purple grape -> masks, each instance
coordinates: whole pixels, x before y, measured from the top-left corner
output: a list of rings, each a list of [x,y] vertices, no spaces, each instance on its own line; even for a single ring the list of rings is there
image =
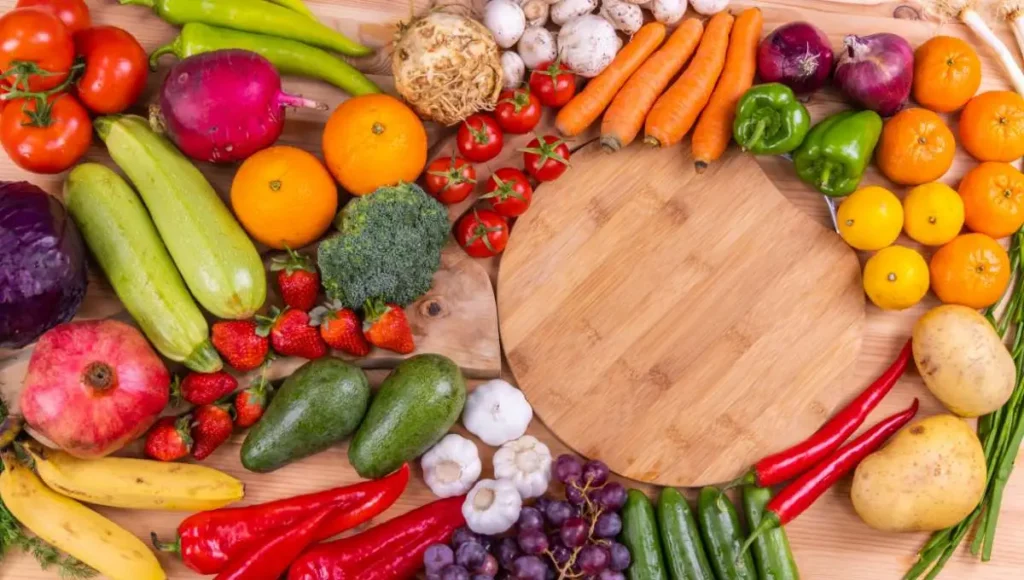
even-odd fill
[[[573,551],[565,546],[560,545],[552,548],[550,551],[551,556],[556,563],[560,566],[564,565],[570,561]]]
[[[465,542],[458,547],[456,551],[455,560],[457,564],[470,570],[474,569],[480,565],[488,554],[486,550],[481,544],[473,542]]]
[[[495,577],[493,575],[479,574],[475,574],[471,576],[470,580],[491,580]]]
[[[476,574],[490,577],[494,577],[497,573],[499,569],[498,561],[492,554],[486,554],[484,559],[480,565],[479,565],[473,570]]]
[[[470,574],[464,567],[457,565],[449,565],[441,570],[440,576],[440,580],[470,580]]]
[[[555,463],[553,470],[556,479],[564,484],[575,483],[581,481],[583,467],[579,459],[573,455],[563,454],[558,457]]]
[[[587,542],[589,532],[587,523],[581,517],[571,517],[564,522],[560,529],[560,536],[564,545],[570,548],[577,548],[582,546]]]
[[[618,571],[614,571],[609,569],[606,569],[597,575],[597,580],[626,580],[625,576],[622,572]]]
[[[547,575],[548,567],[538,556],[526,555],[528,556],[522,556],[516,559],[512,567],[512,575],[515,580],[545,580]]]
[[[622,521],[620,515],[614,512],[607,512],[600,515],[595,522],[594,535],[599,538],[614,538],[618,536],[622,529]]]
[[[609,547],[610,558],[609,567],[611,570],[618,571],[623,571],[627,569],[631,563],[631,555],[627,547],[620,543],[612,542]]]
[[[534,507],[525,507],[521,509],[518,521],[518,526],[520,530],[537,529],[543,529],[544,525],[544,518],[541,511]]]
[[[496,556],[501,567],[505,569],[511,569],[514,560],[520,556],[521,552],[517,540],[511,537],[503,537],[498,543],[496,551]]]
[[[583,547],[578,554],[577,560],[582,571],[588,575],[595,575],[607,568],[610,560],[610,555],[607,549],[600,545],[590,544]]]
[[[570,484],[565,487],[565,496],[569,503],[578,506],[585,504],[588,499],[582,489]]]
[[[561,526],[567,519],[573,515],[570,505],[564,501],[552,501],[546,506],[545,516],[549,524],[556,527]]]
[[[427,572],[440,572],[444,567],[454,563],[454,552],[449,546],[442,544],[433,544],[427,548],[424,554],[424,565]]]
[[[546,497],[541,497],[536,499],[532,507],[534,507],[538,510],[543,514],[545,511],[547,506],[552,500]]]
[[[607,481],[609,474],[609,469],[606,464],[598,460],[590,460],[583,467],[581,477],[583,482],[587,484],[591,487],[600,487]]]
[[[425,575],[425,580],[440,580],[440,573],[438,572],[427,572]]]
[[[548,539],[542,530],[534,529],[528,529],[526,530],[521,530],[518,535],[518,543],[523,553],[530,555],[538,555],[542,554],[548,549],[549,545]]]
[[[616,512],[621,510],[624,505],[626,498],[626,490],[622,485],[616,482],[609,482],[602,487],[596,498],[597,503],[606,510]]]
[[[471,531],[468,527],[463,526],[455,530],[451,542],[452,547],[456,549],[464,543],[470,542],[475,543],[482,544],[480,536]]]

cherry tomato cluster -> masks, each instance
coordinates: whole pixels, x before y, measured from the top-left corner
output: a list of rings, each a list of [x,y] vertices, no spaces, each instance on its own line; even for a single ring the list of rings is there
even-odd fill
[[[88,8],[82,0],[18,0],[16,7],[0,17],[0,91],[3,101],[3,113],[0,117],[0,143],[14,163],[26,170],[38,173],[59,173],[69,168],[85,154],[93,139],[90,113],[107,114],[122,112],[135,102],[145,87],[148,72],[146,51],[130,33],[114,26],[93,26]]]

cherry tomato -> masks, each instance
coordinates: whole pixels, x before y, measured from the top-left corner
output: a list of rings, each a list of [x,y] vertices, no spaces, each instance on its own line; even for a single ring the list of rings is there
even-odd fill
[[[474,189],[476,182],[476,169],[464,159],[456,156],[453,152],[450,158],[438,158],[431,162],[427,169],[425,176],[425,188],[428,193],[442,203],[450,205],[465,200]]]
[[[120,113],[135,103],[145,88],[148,72],[148,61],[146,52],[134,37],[125,30],[112,26],[98,26],[88,28],[74,35],[75,51],[85,59],[84,75],[76,82],[76,94],[82,103],[97,115]]]
[[[570,101],[576,92],[576,83],[575,76],[567,66],[557,61],[543,63],[531,72],[529,80],[530,91],[535,94],[542,105],[550,107],[561,107]]]
[[[569,166],[570,152],[565,142],[554,135],[548,135],[541,138],[535,138],[522,150],[524,154],[524,166],[528,174],[539,182],[553,181],[562,175]]]
[[[522,88],[504,90],[500,95],[494,113],[499,125],[504,132],[512,134],[524,134],[533,130],[540,121],[542,109],[539,99],[528,89]]]
[[[494,211],[505,217],[517,217],[526,212],[530,205],[532,198],[533,190],[526,175],[520,169],[509,167],[496,170],[489,179],[484,194],[481,199],[488,199]]]
[[[91,17],[88,7],[83,0],[18,0],[15,8],[26,8],[31,7],[44,10],[58,17],[64,24],[72,35],[81,30],[91,26]]]
[[[463,121],[457,132],[457,144],[459,152],[469,161],[477,163],[489,161],[499,154],[503,146],[503,134],[496,120],[492,116],[483,114],[474,114]]]
[[[5,89],[11,87],[15,80],[14,69],[21,69],[28,79],[27,89],[31,91],[42,91],[55,87],[64,81],[73,64],[75,54],[71,35],[60,19],[48,12],[33,8],[19,8],[6,13],[0,19],[0,72],[6,75],[2,84]],[[20,82],[17,88],[24,90],[26,86]]]
[[[51,96],[43,110],[37,110],[37,98],[14,99],[5,106],[3,114],[0,118],[0,142],[12,161],[20,167],[32,172],[50,174],[65,171],[77,162],[88,150],[92,139],[92,127],[88,112],[73,96],[64,93]]]
[[[499,254],[504,250],[508,240],[508,224],[504,217],[490,210],[481,209],[465,214],[455,226],[455,239],[464,248],[468,255],[478,258],[489,257]]]

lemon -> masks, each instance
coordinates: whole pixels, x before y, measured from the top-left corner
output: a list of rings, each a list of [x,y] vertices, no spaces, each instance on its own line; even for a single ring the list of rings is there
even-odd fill
[[[931,246],[940,246],[949,242],[959,234],[965,222],[965,207],[962,199],[956,191],[944,183],[934,182],[917,186],[909,191],[904,199],[904,229],[910,238],[924,245]]]
[[[904,223],[903,209],[898,198],[889,190],[876,186],[869,186],[857,190],[843,201],[836,212],[840,236],[852,247],[859,250],[879,250],[892,244],[899,235]]]
[[[863,286],[866,294],[875,305],[884,310],[902,310],[917,304],[925,295],[929,288],[929,268],[924,258],[915,250],[901,246],[890,246],[879,251],[866,262],[863,273]]]

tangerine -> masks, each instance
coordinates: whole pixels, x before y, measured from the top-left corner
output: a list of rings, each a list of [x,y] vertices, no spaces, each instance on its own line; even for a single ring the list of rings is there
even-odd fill
[[[969,233],[958,236],[935,252],[930,262],[931,286],[938,299],[947,304],[958,304],[976,309],[987,308],[1000,300],[1010,281],[1011,274],[1008,254],[992,237],[979,233]]]
[[[985,162],[974,168],[965,175],[959,186],[958,191],[964,203],[965,223],[973,231],[985,234],[994,238],[1002,238],[1013,234],[1024,225],[1024,175],[1010,164],[998,162]]]
[[[964,224],[964,204],[957,192],[942,182],[932,182],[914,187],[905,195],[903,203],[904,213],[904,230],[910,238],[926,246],[940,246],[946,244],[959,234]]]
[[[969,154],[981,161],[996,161],[1009,162],[1024,156],[1024,98],[1012,91],[989,91],[973,97],[964,108],[961,114],[959,124],[960,141]]]
[[[915,50],[912,91],[914,100],[928,109],[939,112],[952,112],[964,106],[979,89],[981,81],[981,62],[977,52],[969,43],[959,38],[948,36],[934,36]]]
[[[909,108],[901,111],[887,121],[884,126],[877,150],[877,163],[883,174],[894,182],[905,185],[917,185],[937,180],[944,175],[952,165],[955,148],[955,140],[952,132],[936,113],[923,108]]]

